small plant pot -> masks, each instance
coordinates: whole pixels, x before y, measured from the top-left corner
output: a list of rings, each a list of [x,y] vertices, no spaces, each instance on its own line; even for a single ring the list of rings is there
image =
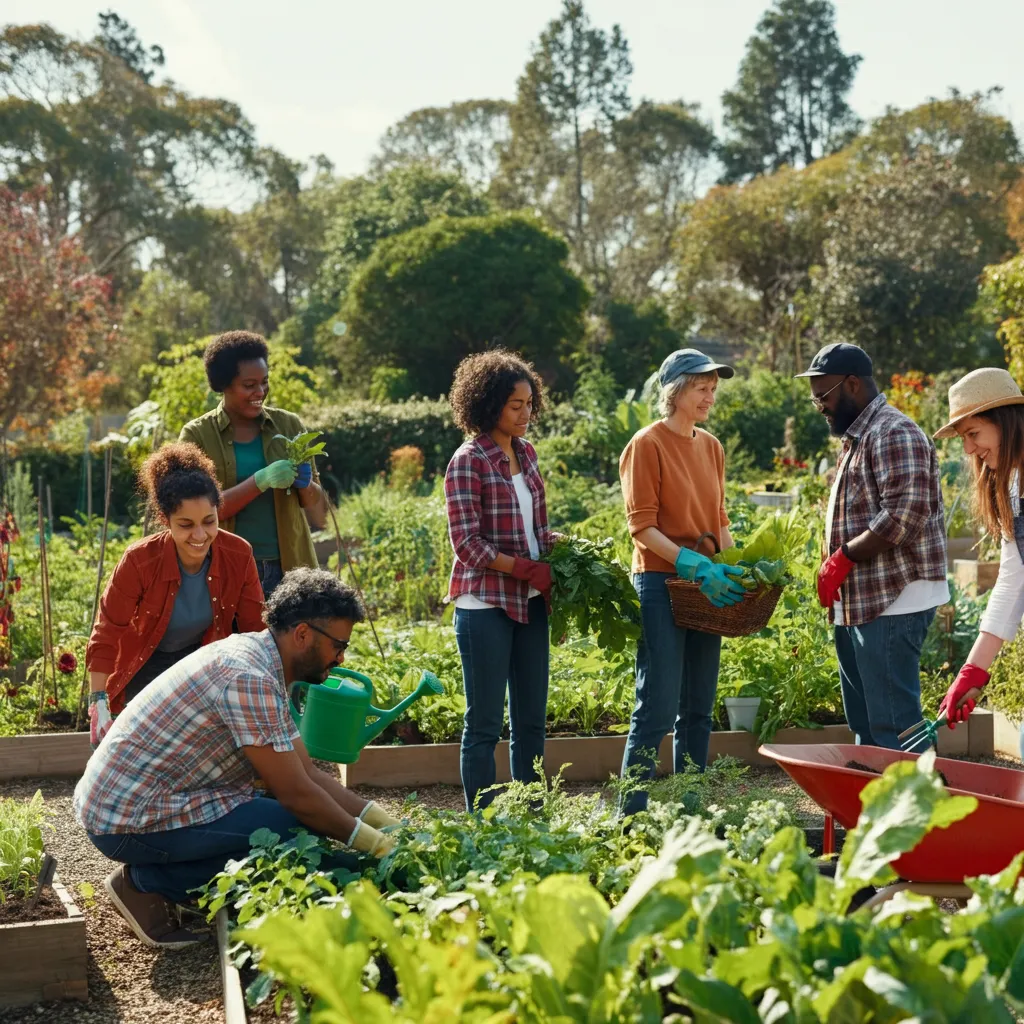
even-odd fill
[[[724,699],[725,706],[731,730],[745,730],[752,733],[761,701],[761,697],[730,697]]]

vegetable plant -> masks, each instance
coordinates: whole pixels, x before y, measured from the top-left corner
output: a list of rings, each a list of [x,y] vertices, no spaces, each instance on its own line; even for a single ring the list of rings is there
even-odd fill
[[[949,915],[928,899],[905,895],[882,907],[848,913],[853,895],[864,886],[893,880],[890,864],[934,827],[946,827],[973,811],[975,799],[948,795],[928,754],[915,761],[897,762],[864,788],[861,822],[848,835],[833,878],[822,876],[799,830],[784,824],[775,807],[757,807],[731,840],[718,838],[706,821],[692,816],[674,821],[623,893],[610,901],[586,874],[561,872],[539,877],[530,870],[467,881],[464,891],[445,893],[426,886],[403,903],[393,896],[381,898],[367,879],[347,887],[339,907],[314,907],[301,920],[289,912],[271,915],[236,936],[255,947],[313,1021],[353,1022],[445,1020],[559,1022],[680,1021],[792,1024],[871,1021],[938,1021],[1010,1024],[1024,1005],[1024,984],[1015,968],[1024,921],[1020,875],[1023,853],[998,876],[970,881],[976,895],[966,910]]]
[[[37,791],[30,801],[10,798],[0,798],[0,902],[13,895],[28,896],[32,893],[44,854],[43,829],[47,822],[48,813],[41,792]]]
[[[280,440],[284,443],[285,451],[285,456],[297,466],[310,461],[315,457],[326,454],[324,442],[316,442],[316,438],[321,437],[323,432],[317,431],[301,432],[293,438],[289,438],[284,435],[275,435],[273,440]]]
[[[572,626],[582,636],[594,634],[600,648],[618,653],[640,637],[639,601],[628,572],[621,563],[608,556],[614,543],[611,538],[597,543],[578,537],[562,537],[543,558],[552,566],[552,597],[551,634],[556,638],[566,635]]]

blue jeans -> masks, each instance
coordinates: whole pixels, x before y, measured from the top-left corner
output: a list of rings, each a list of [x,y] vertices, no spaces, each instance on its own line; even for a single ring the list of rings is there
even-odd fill
[[[675,772],[684,771],[687,757],[702,769],[706,766],[717,686],[721,646],[720,636],[676,626],[672,614],[669,593],[665,582],[674,575],[657,571],[634,574],[633,581],[640,599],[642,630],[636,657],[636,700],[624,753],[622,775],[633,765],[644,765],[643,779],[652,779],[655,773],[661,741],[669,731],[673,731],[673,766]],[[637,791],[626,797],[621,809],[624,814],[633,814],[647,807],[647,792]]]
[[[283,579],[283,572],[280,560],[256,560],[257,572],[265,598],[269,598],[273,592]]]
[[[549,642],[548,617],[543,596],[529,600],[529,622],[523,625],[510,618],[502,609],[455,609],[455,633],[462,663],[466,708],[461,746],[460,768],[467,808],[473,810],[479,791],[495,784],[496,775],[494,752],[502,732],[507,689],[510,729],[510,763],[512,779],[524,782],[535,781],[534,760],[543,756],[546,728],[546,710],[549,674]],[[495,793],[479,795],[479,807],[485,807],[493,800]]]
[[[920,689],[920,655],[927,632],[935,614],[935,608],[904,615],[882,616],[862,626],[835,626],[834,631],[844,709],[848,724],[855,734],[857,743],[893,749],[900,749],[898,734],[921,720]]]
[[[122,834],[88,834],[95,847],[109,859],[129,865],[132,884],[140,891],[160,894],[176,903],[185,903],[194,898],[189,892],[204,885],[224,868],[228,860],[245,858],[250,850],[249,836],[264,826],[286,840],[292,837],[291,829],[302,828],[312,832],[275,799],[257,796],[220,818],[206,824],[158,832]],[[357,863],[354,855],[338,854],[320,861],[324,871],[340,866],[351,867]]]

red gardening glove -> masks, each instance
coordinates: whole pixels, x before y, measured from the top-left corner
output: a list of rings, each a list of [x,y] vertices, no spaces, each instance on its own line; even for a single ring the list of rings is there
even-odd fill
[[[530,586],[543,594],[550,591],[552,586],[551,564],[515,557],[511,574],[514,578],[528,582]]]
[[[825,608],[831,608],[839,598],[841,586],[848,576],[855,564],[843,551],[841,547],[822,563],[817,579],[817,588],[819,603]]]
[[[990,679],[990,673],[968,662],[961,669],[939,707],[939,715],[946,711],[948,728],[954,729],[956,723],[965,722],[975,707],[980,691]]]

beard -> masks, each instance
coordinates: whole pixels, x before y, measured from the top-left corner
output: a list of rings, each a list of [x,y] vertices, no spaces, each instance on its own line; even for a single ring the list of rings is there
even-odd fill
[[[306,681],[312,684],[322,684],[326,679],[332,665],[324,665],[322,658],[318,655],[315,648],[303,654],[297,661],[295,666],[296,680]]]
[[[841,393],[834,410],[829,418],[830,431],[833,436],[842,437],[857,419],[861,411],[851,397],[845,393]]]

